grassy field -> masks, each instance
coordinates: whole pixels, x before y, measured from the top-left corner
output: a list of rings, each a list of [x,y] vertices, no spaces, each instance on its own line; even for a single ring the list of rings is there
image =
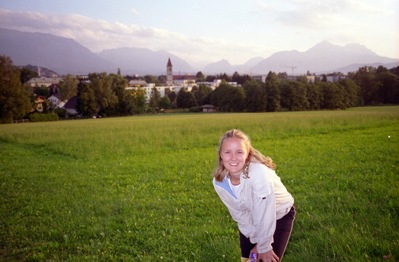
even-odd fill
[[[337,111],[221,114],[172,114],[5,125],[0,125],[0,192],[1,196],[0,217],[0,261],[239,261],[240,254],[237,227],[214,191],[211,182],[219,138],[227,129],[240,128],[251,137],[254,146],[276,162],[278,174],[295,199],[298,214],[284,261],[398,261],[399,255],[399,107],[372,107]]]

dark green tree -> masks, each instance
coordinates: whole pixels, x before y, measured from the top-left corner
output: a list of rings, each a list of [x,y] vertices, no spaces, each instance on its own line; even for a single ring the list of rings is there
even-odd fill
[[[379,86],[375,78],[376,73],[376,69],[372,67],[368,66],[364,66],[364,67],[359,68],[359,70],[353,75],[351,77],[359,87],[360,91],[360,95],[363,103],[365,104],[363,105],[370,105],[377,104],[381,103],[381,99],[378,93]]]
[[[132,97],[133,103],[133,107],[132,112],[135,114],[140,114],[146,111],[146,95],[144,90],[140,88],[137,89],[133,90],[128,90],[129,95]]]
[[[78,87],[77,103],[78,111],[81,114],[85,116],[90,116],[97,115],[98,111],[99,111],[98,106],[94,92],[93,88],[88,84],[86,83],[81,83]]]
[[[203,84],[200,84],[196,90],[192,90],[192,94],[193,93],[198,105],[201,105],[208,104],[203,100],[207,97],[212,93],[212,91],[211,87],[207,86]]]
[[[70,99],[72,97],[77,95],[77,91],[79,82],[77,78],[71,75],[67,75],[64,80],[60,83],[59,88],[59,92],[60,98],[62,101]]]
[[[182,109],[190,108],[196,106],[196,103],[194,95],[183,88],[181,88],[178,93],[176,101],[178,109],[179,108],[184,108]]]
[[[394,104],[399,103],[399,77],[394,74],[385,68],[380,66],[377,70],[375,79],[379,88],[378,92],[381,99],[381,102],[385,104]]]
[[[171,105],[170,100],[168,96],[165,96],[161,97],[161,98],[159,102],[159,107],[163,109],[170,109],[171,107]]]
[[[241,112],[244,110],[245,96],[245,92],[243,88],[244,87],[238,86],[236,87],[230,87],[230,90],[226,106],[227,111],[234,112]]]
[[[245,91],[246,95],[245,102],[244,101],[245,108],[247,111],[252,112],[262,112],[266,111],[267,107],[267,99],[266,90],[259,81],[251,81],[250,82],[246,82],[243,87]]]
[[[22,85],[20,78],[20,72],[18,68],[14,68],[12,60],[8,57],[4,56],[0,56],[0,123],[11,123],[15,120],[19,119],[25,116],[31,109],[31,105],[27,88]]]
[[[127,79],[118,74],[115,75],[111,74],[110,76],[112,80],[111,89],[112,87],[112,92],[117,96],[118,100],[117,104],[114,105],[114,107],[113,114],[120,115],[129,115],[133,114],[134,102],[133,98],[129,91],[125,89],[128,85],[128,83]]]
[[[360,105],[359,88],[354,81],[348,78],[344,79],[343,79],[338,82],[343,88],[344,96],[344,104],[346,108],[350,107],[354,107]]]
[[[149,107],[152,108],[153,111],[157,111],[159,108],[159,102],[161,98],[161,94],[160,93],[156,87],[155,87],[151,89],[151,94],[149,102]]]
[[[266,81],[265,85],[266,95],[266,111],[271,112],[277,112],[281,111],[281,99],[279,81]]]
[[[234,87],[230,85],[223,81],[222,84],[213,91],[211,97],[211,103],[219,108],[220,111],[229,112],[234,112],[232,111],[238,112],[243,110],[245,105],[245,93],[243,87]]]
[[[155,83],[157,86],[159,83],[158,78],[156,76],[150,75],[146,75],[145,74],[144,79],[147,83]]]
[[[177,107],[177,103],[176,102],[177,96],[176,92],[169,90],[171,89],[166,89],[165,91],[165,95],[167,95],[170,101],[172,108],[176,108]]]
[[[20,70],[20,77],[21,83],[25,83],[31,79],[37,77],[38,75],[38,73],[29,69],[25,67]]]
[[[34,91],[33,89],[34,94],[39,95],[37,96],[42,96],[47,98],[50,94],[50,91],[48,87],[44,85],[40,86],[38,86],[34,87]]]
[[[118,102],[118,97],[114,93],[112,89],[112,77],[106,73],[93,73],[89,75],[90,85],[93,90],[99,110],[99,114],[107,115],[111,111],[112,111],[114,107]]]
[[[324,109],[346,109],[344,101],[345,100],[344,87],[341,85],[337,83],[325,82],[319,82],[320,88],[322,91],[322,99],[321,108]]]
[[[204,82],[206,80],[204,74],[200,71],[198,72],[197,72],[196,76],[196,80],[199,82]]]
[[[166,75],[159,75],[157,81],[158,79],[158,83],[160,83],[165,84],[167,79]]]
[[[306,85],[306,91],[308,103],[308,109],[311,110],[319,110],[321,105],[322,94],[321,93],[320,86],[314,83],[310,83]]]

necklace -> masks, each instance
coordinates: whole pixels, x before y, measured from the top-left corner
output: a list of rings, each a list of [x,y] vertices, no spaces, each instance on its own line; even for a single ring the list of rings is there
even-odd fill
[[[231,176],[230,175],[230,180],[233,186],[234,185],[235,186],[240,185],[240,179],[236,179]]]

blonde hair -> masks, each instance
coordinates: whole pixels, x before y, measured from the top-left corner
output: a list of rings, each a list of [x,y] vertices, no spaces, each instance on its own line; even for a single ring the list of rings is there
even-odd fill
[[[244,174],[247,179],[249,176],[248,172],[249,166],[251,162],[257,162],[261,163],[274,170],[275,170],[276,166],[273,162],[271,158],[267,156],[265,156],[259,151],[252,147],[250,139],[245,133],[237,129],[233,129],[228,131],[224,134],[220,140],[219,144],[218,157],[218,164],[213,173],[213,175],[217,181],[221,181],[228,175],[228,171],[225,168],[221,156],[221,151],[224,141],[229,138],[237,138],[242,139],[248,151],[248,155],[244,169]]]

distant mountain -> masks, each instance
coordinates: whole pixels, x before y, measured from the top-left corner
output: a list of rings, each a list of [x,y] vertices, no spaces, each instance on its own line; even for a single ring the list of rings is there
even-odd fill
[[[215,74],[222,73],[231,74],[234,72],[234,68],[233,67],[227,60],[224,59],[210,64],[209,64],[205,67],[204,68],[202,72],[205,74]]]
[[[223,59],[214,63],[212,63],[206,66],[202,71],[203,73],[208,74],[219,74],[221,73],[232,74],[235,72],[237,72],[241,74],[249,74],[251,73],[251,69],[263,60],[263,58],[261,57],[254,57],[246,62],[245,64],[239,65],[232,65],[225,59]]]
[[[35,65],[33,65],[27,64],[29,65],[19,66],[21,68],[25,68],[30,70],[34,72],[37,72],[39,76],[44,77],[58,77],[58,74],[55,72],[47,68],[43,67],[39,67]]]
[[[398,62],[388,63],[370,63],[356,64],[352,64],[341,68],[335,69],[337,70],[331,71],[331,70],[323,72],[321,71],[318,73],[323,73],[340,72],[346,74],[350,72],[355,72],[361,67],[366,66],[370,66],[376,68],[380,67],[378,66],[383,66],[389,69],[394,68],[399,66],[399,60]]]
[[[152,74],[157,75],[166,74],[166,64],[169,57],[173,65],[174,74],[196,73],[200,69],[194,69],[185,61],[165,51],[153,51],[142,48],[122,48],[106,50],[98,53],[94,53],[74,40],[43,33],[30,33],[4,29],[0,29],[0,55],[10,56],[15,66],[21,66],[29,64],[52,70],[61,75],[70,74],[85,74],[95,72],[112,72],[116,73],[119,68],[123,74]],[[284,72],[298,74],[305,74],[306,72],[317,73],[342,72],[355,71],[363,65],[382,65],[387,67],[398,62],[399,60],[380,56],[360,44],[349,44],[342,47],[323,41],[303,53],[295,50],[278,52],[265,59],[256,57],[241,65],[232,65],[224,59],[206,66],[201,71],[205,74],[218,74],[223,73],[232,74],[236,72],[243,74],[266,74],[270,71],[277,72]]]
[[[112,72],[116,73],[119,68],[123,74],[166,74],[166,63],[170,57],[172,61],[174,74],[179,74],[192,73],[194,71],[188,63],[181,59],[165,51],[152,51],[148,49],[138,48],[124,48],[105,50],[99,53],[94,53],[88,49],[71,39],[56,36],[49,34],[22,32],[14,30],[0,29],[0,55],[10,56],[14,64],[19,66],[29,64],[51,69],[59,74],[85,74],[95,72]]]
[[[123,74],[142,74],[140,75],[150,74],[159,75],[166,74],[166,67],[168,59],[170,58],[173,66],[173,74],[180,74],[193,73],[193,68],[188,63],[174,55],[171,54],[165,51],[152,51],[148,49],[140,48],[120,48],[114,49],[105,50],[99,53],[98,56],[116,65],[120,68]]]
[[[252,72],[252,68],[261,62],[264,58],[260,57],[254,57],[246,62],[246,63],[242,65],[238,65],[234,66],[234,71],[236,71],[242,74],[251,74]]]
[[[97,72],[108,71],[112,69],[116,72],[117,67],[110,62],[99,57],[88,49],[71,39],[56,36],[49,34],[37,33],[21,32],[13,30],[0,29],[0,55],[5,55],[11,57],[14,65],[25,65],[30,64],[48,68],[60,74],[85,74],[91,72]]]
[[[376,63],[385,64],[398,62],[399,60],[380,56],[360,44],[349,44],[343,47],[332,44],[326,41],[324,41],[304,52],[295,51],[285,51],[276,53],[261,62],[252,68],[252,73],[266,74],[270,71],[277,72],[284,72],[298,74],[304,74],[310,71],[311,73],[328,72],[338,72],[338,68],[343,68],[354,63],[359,65]]]

